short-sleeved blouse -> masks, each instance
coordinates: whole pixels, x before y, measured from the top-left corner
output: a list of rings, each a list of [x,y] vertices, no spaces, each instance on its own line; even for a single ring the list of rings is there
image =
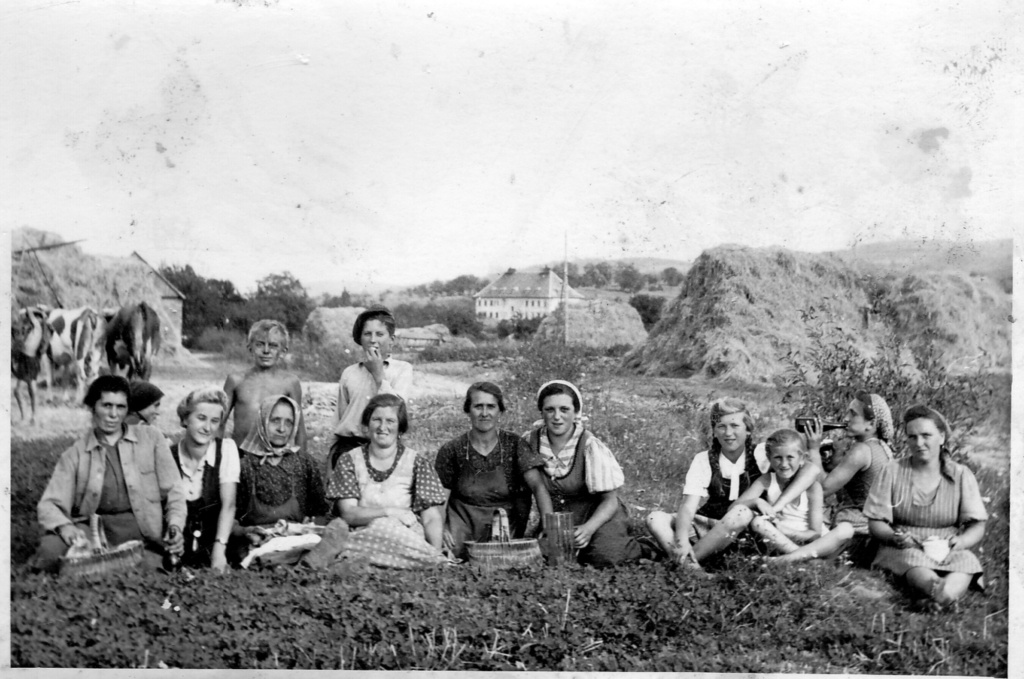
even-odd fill
[[[411,507],[412,511],[418,513],[430,507],[445,504],[446,494],[432,463],[426,456],[417,454],[413,465],[412,502]],[[328,482],[326,496],[332,503],[340,499],[360,499],[360,493],[355,466],[350,456],[342,455],[339,460]],[[394,471],[406,449],[400,441],[391,469],[382,472],[372,467],[369,458],[368,445],[364,445],[361,449],[368,472],[375,482],[382,482],[388,479]]]
[[[528,493],[529,489],[525,485],[524,474],[531,469],[544,466],[544,458],[534,452],[527,442],[513,432],[500,430],[495,449],[485,456],[476,451],[466,433],[444,444],[437,453],[435,467],[442,485],[456,493],[463,475],[473,476],[491,471],[500,466],[507,486],[503,491],[512,495]],[[472,489],[482,493],[481,497],[467,497],[466,500],[495,500],[492,496],[497,489],[487,488]]]
[[[870,520],[884,521],[920,540],[933,536],[947,539],[957,534],[961,526],[967,523],[987,520],[987,514],[975,476],[968,467],[949,461],[944,462],[938,485],[933,494],[926,495],[914,487],[910,457],[892,462],[884,467],[872,487],[864,507],[864,514]],[[970,550],[955,550],[941,563],[933,561],[919,548],[901,549],[891,545],[881,545],[873,564],[901,575],[912,567],[920,566],[936,570],[975,573],[982,572],[981,563]]]

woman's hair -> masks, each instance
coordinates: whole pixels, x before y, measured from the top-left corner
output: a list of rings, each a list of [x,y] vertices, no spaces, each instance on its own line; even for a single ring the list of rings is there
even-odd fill
[[[943,434],[945,439],[940,448],[940,456],[944,459],[950,459],[950,453],[947,445],[952,435],[952,430],[945,417],[936,410],[923,404],[917,404],[909,408],[904,414],[902,420],[905,429],[910,422],[919,419],[927,419],[933,422],[936,426]]]
[[[787,446],[793,444],[797,445],[801,456],[805,456],[806,452],[802,438],[797,432],[791,429],[781,429],[774,432],[766,439],[765,444],[766,452],[770,455],[776,448]]]
[[[283,341],[282,349],[288,352],[290,339],[288,331],[284,324],[279,321],[270,319],[264,319],[254,322],[249,331],[247,337],[247,346],[250,348],[254,340],[258,335],[265,334],[269,336],[273,331],[277,331],[282,335]]]
[[[712,433],[711,454],[720,453],[721,446],[714,434],[714,429],[724,416],[739,413],[743,413],[743,422],[747,430],[746,451],[752,454],[755,446],[753,442],[754,434],[754,421],[745,403],[737,399],[729,397],[723,397],[711,403],[710,410],[710,421]]]
[[[215,387],[205,387],[193,391],[181,400],[177,407],[176,411],[182,426],[186,426],[186,421],[199,404],[211,404],[220,405],[223,411],[222,415],[227,412],[228,406],[228,398],[225,392]]]
[[[392,407],[397,408],[397,412],[399,429],[399,434],[405,434],[408,430],[408,416],[405,401],[397,395],[385,393],[379,394],[371,398],[361,415],[361,424],[365,427],[369,427],[370,421],[375,410],[382,407]]]
[[[115,375],[103,375],[96,378],[89,387],[83,400],[83,405],[91,410],[100,399],[103,393],[124,393],[126,400],[130,398],[131,389],[129,381],[123,377]]]
[[[384,324],[390,336],[394,337],[396,326],[396,320],[391,310],[384,306],[380,305],[374,305],[369,308],[358,315],[353,326],[352,336],[354,341],[357,345],[361,345],[362,334],[365,324],[371,320],[378,320]]]
[[[473,392],[481,392],[494,396],[497,402],[500,412],[504,413],[506,409],[501,389],[496,384],[486,381],[481,381],[471,384],[466,393],[464,404],[464,413],[469,413],[472,399]]]

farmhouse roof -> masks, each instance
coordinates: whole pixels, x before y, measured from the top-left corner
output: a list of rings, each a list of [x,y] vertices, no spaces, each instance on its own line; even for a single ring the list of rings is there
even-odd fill
[[[562,280],[550,267],[538,272],[519,272],[512,268],[473,296],[477,298],[540,298],[545,299],[560,298],[562,294]],[[574,299],[585,299],[583,295],[569,287],[568,292],[568,297]]]
[[[161,274],[158,269],[149,264],[144,258],[135,251],[133,251],[132,256],[136,258],[151,270],[164,285],[171,292],[171,296],[175,296],[182,300],[186,300],[186,296]]]

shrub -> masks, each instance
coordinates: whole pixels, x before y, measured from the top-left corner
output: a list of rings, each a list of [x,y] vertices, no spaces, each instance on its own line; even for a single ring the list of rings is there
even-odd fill
[[[194,342],[194,349],[203,352],[219,353],[228,357],[249,361],[250,359],[247,347],[247,333],[241,330],[217,328],[206,328]]]
[[[946,444],[954,458],[962,462],[966,457],[965,444],[982,417],[1000,408],[995,391],[998,378],[977,372],[973,374],[954,374],[948,371],[939,344],[927,333],[908,343],[892,333],[876,349],[875,355],[869,357],[858,346],[858,339],[851,333],[831,324],[821,323],[812,313],[804,313],[811,345],[806,352],[789,351],[783,358],[788,367],[781,384],[785,390],[782,400],[799,403],[804,410],[817,413],[826,418],[842,414],[858,390],[882,394],[889,405],[899,435],[902,414],[913,404],[923,403],[940,411],[948,420],[954,434]]]

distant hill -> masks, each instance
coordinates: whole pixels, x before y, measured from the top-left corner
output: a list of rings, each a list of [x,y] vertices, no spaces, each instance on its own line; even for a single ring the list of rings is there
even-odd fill
[[[1013,243],[1011,239],[962,242],[938,240],[911,240],[891,241],[859,245],[854,248],[830,253],[849,262],[855,262],[863,269],[875,269],[885,273],[908,275],[914,273],[959,271],[973,277],[984,276],[996,282],[1007,292],[1012,292],[1012,255]]]

